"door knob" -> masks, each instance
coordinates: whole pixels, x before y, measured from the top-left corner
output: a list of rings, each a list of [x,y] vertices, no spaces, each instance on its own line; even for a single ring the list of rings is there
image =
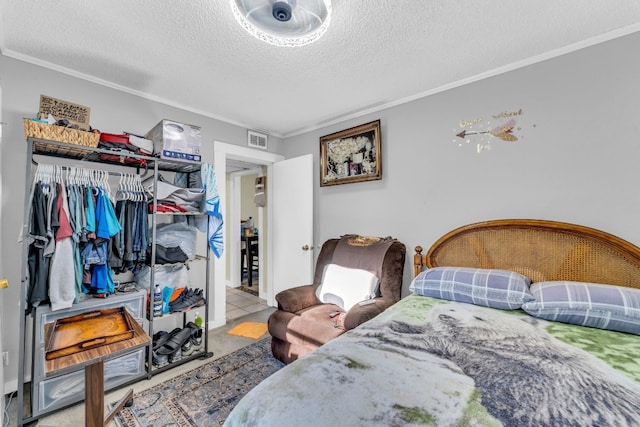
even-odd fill
[[[302,248],[303,251],[308,251],[310,249],[309,245],[304,245]]]

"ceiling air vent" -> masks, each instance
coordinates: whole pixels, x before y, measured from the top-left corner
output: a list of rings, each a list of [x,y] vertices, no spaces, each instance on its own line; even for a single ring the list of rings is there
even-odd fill
[[[248,130],[248,146],[250,147],[262,149],[267,149],[267,135]]]

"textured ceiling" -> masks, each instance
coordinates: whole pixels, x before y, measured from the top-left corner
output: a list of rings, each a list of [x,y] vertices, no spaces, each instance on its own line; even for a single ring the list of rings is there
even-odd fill
[[[42,65],[208,116],[280,137],[286,137],[389,106],[616,37],[640,30],[640,1],[636,0],[482,0],[466,1],[436,0],[333,0],[332,23],[322,39],[302,48],[277,48],[251,37],[234,20],[228,0],[109,0],[34,0],[28,1],[0,0],[0,49],[4,55]]]

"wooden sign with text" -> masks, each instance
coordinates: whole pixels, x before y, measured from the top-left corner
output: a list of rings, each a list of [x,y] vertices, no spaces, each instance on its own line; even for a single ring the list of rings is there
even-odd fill
[[[90,108],[88,107],[44,95],[40,95],[39,117],[46,116],[50,114],[57,120],[66,119],[72,124],[77,125],[80,129],[88,131],[90,128]]]

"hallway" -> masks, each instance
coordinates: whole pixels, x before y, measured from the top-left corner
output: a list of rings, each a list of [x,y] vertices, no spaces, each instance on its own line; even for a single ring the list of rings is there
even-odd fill
[[[227,321],[233,320],[243,316],[261,311],[269,308],[265,300],[251,294],[243,291],[239,288],[227,287],[226,294],[226,317]]]

